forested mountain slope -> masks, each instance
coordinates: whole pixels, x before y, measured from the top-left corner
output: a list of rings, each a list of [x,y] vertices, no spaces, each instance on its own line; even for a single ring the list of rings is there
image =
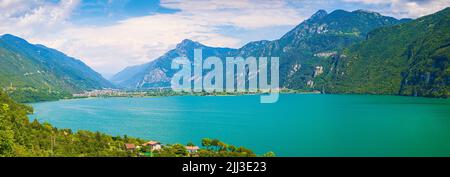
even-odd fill
[[[394,26],[381,28],[369,33],[367,40],[357,45],[355,45],[343,51],[341,55],[336,55],[331,62],[329,69],[326,70],[326,74],[317,79],[324,91],[335,93],[360,93],[383,94],[394,94],[433,97],[448,97],[450,92],[450,7],[431,15],[420,18],[410,22]]]
[[[30,101],[51,99],[60,97],[74,92],[91,89],[111,88],[113,85],[96,72],[79,60],[70,57],[56,50],[48,48],[42,45],[33,45],[22,39],[12,35],[7,34],[0,37],[0,86],[9,93],[16,99],[22,101]]]

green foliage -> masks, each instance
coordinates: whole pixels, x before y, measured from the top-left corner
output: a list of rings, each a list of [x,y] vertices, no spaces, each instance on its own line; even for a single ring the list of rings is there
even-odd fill
[[[262,157],[275,157],[276,156],[274,152],[270,151],[271,152],[268,152],[262,155]]]
[[[53,101],[58,100],[62,98],[71,98],[72,96],[71,94],[67,93],[53,92],[49,92],[46,90],[42,90],[30,89],[22,88],[20,89],[12,90],[8,90],[7,92],[10,97],[14,100],[21,103],[29,103],[41,101]]]
[[[373,30],[382,27],[390,26],[402,23],[409,20],[400,20],[390,17],[383,16],[375,12],[357,11],[349,12],[341,10],[336,10],[329,14],[320,11],[285,35],[279,40],[273,42],[272,46],[280,46],[278,50],[265,55],[280,56],[280,81],[282,86],[286,88],[310,91],[321,88],[307,86],[307,82],[314,79],[314,71],[316,66],[323,66],[325,70],[329,69],[328,64],[330,61],[330,57],[323,57],[316,54],[325,53],[336,53],[348,47],[365,39],[368,33]],[[296,65],[299,69],[294,69]]]
[[[178,157],[183,157],[187,155],[188,154],[186,149],[183,145],[179,144],[175,144],[170,147],[172,148],[170,148],[174,155]]]
[[[327,73],[315,80],[329,93],[358,93],[381,94],[394,94],[433,97],[448,97],[450,92],[450,74],[449,70],[450,56],[450,7],[435,14],[420,18],[410,22],[390,27],[381,28],[369,33],[368,39],[343,51],[341,55],[337,56],[329,63]]]
[[[211,146],[211,139],[207,138],[204,138],[200,141],[202,141],[202,146],[208,148]]]
[[[32,108],[12,101],[6,94],[0,91],[0,156],[65,156],[76,157],[109,156],[137,156],[140,154],[128,152],[124,148],[124,144],[129,143],[140,144],[144,142],[143,140],[127,137],[113,137],[99,132],[79,131],[74,133],[69,129],[58,129],[47,123],[40,123],[36,120],[30,122],[27,115],[32,113]]]
[[[237,148],[233,145],[227,144],[217,139],[204,138],[202,141],[202,147],[197,152],[189,153],[183,145],[179,144],[170,145],[166,145],[160,150],[155,150],[153,153],[155,157],[256,157],[257,155],[251,150],[241,146]],[[273,152],[269,152],[263,155],[265,157],[275,157],[275,154]],[[189,142],[188,146],[196,146]],[[140,153],[142,154],[147,151],[144,150]]]
[[[11,128],[11,124],[7,119],[5,115],[9,113],[10,109],[8,104],[4,103],[2,103],[0,109],[0,156],[7,156],[12,153],[14,142],[14,133]]]
[[[6,90],[16,100],[22,102],[47,101],[65,97],[71,93],[89,89],[99,89],[113,86],[100,75],[79,60],[70,57],[60,52],[41,45],[33,45],[22,39],[8,34],[0,36],[0,89]]]

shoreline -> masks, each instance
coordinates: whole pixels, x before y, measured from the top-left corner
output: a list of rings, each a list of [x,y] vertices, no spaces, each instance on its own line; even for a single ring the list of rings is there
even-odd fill
[[[85,99],[104,98],[147,98],[164,97],[185,96],[225,96],[246,96],[263,95],[267,93],[242,93],[222,94],[224,93],[216,94],[207,94],[197,93],[199,94],[191,93],[186,93],[184,94],[173,95],[169,94],[153,95],[133,96],[98,96],[82,97],[62,98],[57,100],[45,101],[39,101],[35,102],[25,103],[23,104],[30,104],[46,102],[51,102],[69,100]],[[289,91],[287,92],[279,92],[279,94],[323,94],[317,91],[312,92],[300,91]]]
[[[32,102],[26,103],[22,103],[25,104],[30,105],[38,103],[52,102],[72,100],[87,99],[111,98],[149,98],[166,97],[189,96],[196,96],[217,97],[221,97],[244,96],[248,96],[263,95],[267,93],[247,93],[225,94],[194,94],[186,93],[184,94],[173,95],[171,94],[152,95],[134,96],[100,96],[82,97],[62,98],[57,100],[43,101]],[[359,93],[322,93],[318,91],[286,91],[282,92],[279,92],[280,95],[299,94],[297,95],[340,95],[344,96],[346,95],[375,96],[386,96],[418,98],[430,99],[434,99],[438,100],[445,99],[443,100],[450,99],[450,98],[433,97],[411,96],[405,95],[385,94],[381,94]]]

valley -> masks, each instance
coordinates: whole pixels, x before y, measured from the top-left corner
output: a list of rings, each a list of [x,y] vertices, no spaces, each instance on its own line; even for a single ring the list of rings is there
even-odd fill
[[[239,48],[213,47],[188,39],[183,40],[162,56],[155,58],[144,58],[148,63],[127,67],[108,80],[81,60],[40,44],[32,44],[25,39],[9,34],[0,35],[0,156],[65,156],[90,157],[94,156],[207,157],[303,156],[393,156],[450,156],[448,140],[450,133],[447,118],[449,114],[450,74],[450,7],[441,11],[415,19],[400,19],[365,10],[335,10],[331,12],[320,10],[277,39],[250,42]],[[215,56],[220,60],[216,63],[226,63],[226,57],[254,58],[260,63],[259,57],[279,58],[279,79],[280,99],[272,104],[259,104],[259,96],[263,94],[261,90],[242,90],[232,93],[218,87],[212,93],[202,89],[193,92],[190,86],[183,92],[176,92],[171,89],[171,79],[183,68],[171,69],[174,58],[185,57],[190,63],[194,63],[195,49],[201,49],[203,58]],[[195,77],[187,77],[187,82],[196,81],[211,72],[201,72]],[[153,153],[153,145],[162,145],[162,150]],[[226,144],[218,139],[237,145]]]

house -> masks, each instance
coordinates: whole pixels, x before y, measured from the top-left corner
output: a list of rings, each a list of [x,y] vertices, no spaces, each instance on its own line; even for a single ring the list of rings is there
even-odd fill
[[[312,77],[316,77],[322,74],[323,74],[324,70],[323,72],[323,66],[317,66],[315,67],[314,76]]]
[[[312,89],[314,85],[314,81],[310,80],[307,82],[307,86],[311,87]]]
[[[134,151],[136,149],[136,145],[134,144],[125,144],[125,149],[130,151]]]
[[[160,150],[161,148],[161,143],[156,141],[151,141],[147,142],[143,144],[142,145],[142,146],[147,147],[149,147],[150,151]]]
[[[199,149],[199,147],[197,146],[185,146],[186,149],[190,154],[197,153],[197,152]]]

